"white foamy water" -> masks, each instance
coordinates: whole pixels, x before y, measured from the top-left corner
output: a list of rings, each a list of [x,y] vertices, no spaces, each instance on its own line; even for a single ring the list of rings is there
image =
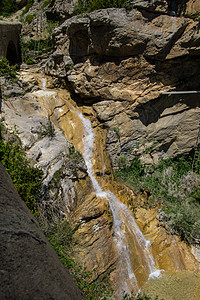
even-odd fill
[[[42,90],[47,90],[46,85],[46,81],[47,81],[45,77],[41,79],[42,85]]]
[[[124,280],[122,280],[121,292],[124,291],[130,293],[131,291],[129,288],[130,285],[134,287],[134,290],[139,290],[138,283],[134,271],[135,273],[134,267],[131,262],[131,255],[133,255],[130,248],[129,241],[130,237],[133,239],[135,244],[139,247],[139,251],[142,257],[143,266],[145,270],[145,274],[152,278],[159,277],[161,273],[160,271],[155,269],[155,265],[154,260],[152,256],[149,251],[150,242],[145,239],[142,233],[136,223],[132,215],[126,205],[119,201],[114,194],[110,191],[103,191],[95,177],[93,172],[92,165],[93,152],[94,136],[93,130],[89,119],[85,118],[80,112],[76,111],[77,115],[81,120],[83,124],[85,130],[84,135],[82,139],[84,147],[83,153],[83,157],[87,167],[89,177],[90,176],[94,189],[96,196],[106,198],[109,203],[112,212],[113,218],[113,222],[114,238],[116,242],[118,249],[120,257],[121,276],[120,277],[124,279],[128,277],[128,283]]]

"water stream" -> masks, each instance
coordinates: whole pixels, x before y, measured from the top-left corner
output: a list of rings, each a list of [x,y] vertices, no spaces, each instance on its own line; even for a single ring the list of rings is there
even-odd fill
[[[160,276],[160,271],[155,269],[155,263],[149,249],[150,243],[145,239],[143,235],[126,205],[119,201],[111,191],[104,191],[99,184],[94,175],[92,165],[94,140],[95,138],[94,132],[89,119],[85,118],[81,112],[77,111],[76,112],[84,127],[84,135],[82,139],[84,147],[83,152],[83,157],[87,166],[88,174],[91,179],[95,193],[97,197],[106,198],[109,203],[113,218],[114,239],[116,242],[120,258],[120,271],[121,285],[120,290],[121,292],[125,291],[130,293],[133,288],[137,291],[139,290],[139,285],[136,277],[135,272],[139,272],[140,277],[142,272],[147,279],[150,277],[156,277]],[[132,251],[139,252],[139,257],[136,265],[131,257],[134,256]],[[138,268],[143,269],[138,271]],[[122,280],[126,278],[128,280]]]

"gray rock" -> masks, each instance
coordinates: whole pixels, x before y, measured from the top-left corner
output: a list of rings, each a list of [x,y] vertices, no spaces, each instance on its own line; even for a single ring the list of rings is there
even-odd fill
[[[72,300],[77,299],[83,299],[78,289],[66,268],[62,264],[44,236],[35,219],[26,206],[20,198],[4,168],[0,165],[0,172],[1,174],[0,185],[0,253],[1,273],[0,271],[1,289],[1,299],[17,300],[36,299],[67,299]]]
[[[24,91],[23,88],[22,88],[18,85],[6,85],[8,86],[4,86],[4,88],[3,95],[8,98],[11,97],[22,95],[23,95]]]

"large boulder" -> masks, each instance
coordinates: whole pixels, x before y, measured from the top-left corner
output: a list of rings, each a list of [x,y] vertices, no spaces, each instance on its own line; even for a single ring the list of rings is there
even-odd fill
[[[78,300],[83,298],[67,269],[62,264],[54,251],[43,234],[35,219],[26,206],[20,198],[9,176],[0,163],[0,171],[1,175],[0,184],[0,258],[1,267],[0,278],[1,283],[0,296],[1,299],[17,300],[36,299],[59,299]]]

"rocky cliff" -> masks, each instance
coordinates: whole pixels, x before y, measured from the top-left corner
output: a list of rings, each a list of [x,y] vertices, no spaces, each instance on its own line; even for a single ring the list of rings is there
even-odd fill
[[[124,9],[107,9],[94,12],[84,17],[74,17],[64,22],[61,27],[57,28],[53,34],[56,50],[46,65],[46,73],[64,79],[67,85],[79,98],[79,103],[84,102],[92,105],[98,119],[107,130],[107,149],[110,155],[113,167],[117,167],[118,156],[126,156],[128,161],[139,155],[145,163],[150,164],[157,161],[161,158],[171,157],[190,152],[193,148],[197,138],[199,114],[199,84],[200,80],[199,69],[199,23],[185,17],[175,17],[160,13],[139,9],[134,9],[128,12]],[[171,92],[185,91],[187,93],[170,93]]]

